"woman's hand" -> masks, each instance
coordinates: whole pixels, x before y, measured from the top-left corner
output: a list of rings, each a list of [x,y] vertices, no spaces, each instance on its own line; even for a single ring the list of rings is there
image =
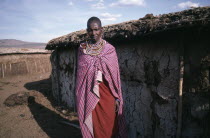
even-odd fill
[[[120,102],[117,98],[115,101],[115,112],[118,112],[119,110]]]

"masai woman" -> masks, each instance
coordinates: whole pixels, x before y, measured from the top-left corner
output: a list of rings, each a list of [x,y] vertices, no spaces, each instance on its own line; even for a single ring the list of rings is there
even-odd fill
[[[84,138],[110,138],[121,137],[119,138],[127,137],[126,132],[125,122],[123,114],[123,100],[121,90],[121,86],[119,68],[117,55],[114,47],[106,41],[102,39],[103,30],[101,22],[99,18],[95,17],[91,17],[87,23],[87,31],[89,38],[87,41],[81,44],[78,50],[78,54],[77,75],[76,90],[77,110],[82,134]]]

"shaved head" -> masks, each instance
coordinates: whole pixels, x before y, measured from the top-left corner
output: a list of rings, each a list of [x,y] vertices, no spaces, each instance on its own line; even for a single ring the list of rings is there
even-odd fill
[[[97,17],[93,17],[89,18],[89,20],[87,22],[87,28],[90,28],[90,24],[93,22],[95,22],[100,26],[98,27],[102,27],[101,20]]]
[[[103,29],[102,27],[101,20],[99,18],[95,17],[91,17],[87,22],[87,32],[90,40],[92,44],[99,42],[102,38]]]

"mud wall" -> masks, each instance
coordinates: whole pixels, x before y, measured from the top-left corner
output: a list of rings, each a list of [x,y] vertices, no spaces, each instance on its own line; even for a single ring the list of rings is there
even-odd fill
[[[57,101],[59,105],[64,104],[62,105],[66,105],[70,108],[74,110],[76,110],[75,107],[75,93],[74,95],[75,83],[76,65],[76,53],[77,53],[75,48],[71,48],[73,49],[57,50],[53,51],[53,52],[50,59],[52,64],[52,71],[51,75],[52,79],[52,91],[53,96]]]
[[[128,125],[129,130],[129,134],[131,138],[142,137],[172,137],[176,135],[176,130],[177,126],[176,122],[177,118],[177,114],[176,107],[177,109],[179,67],[179,55],[178,49],[176,46],[177,43],[173,44],[163,43],[157,41],[152,43],[144,42],[138,44],[132,43],[134,44],[121,45],[116,48],[118,54],[120,66],[123,96],[125,103],[125,112],[126,118]]]
[[[15,76],[22,76],[28,74],[35,74],[42,73],[51,72],[50,54],[10,54],[8,55],[0,55],[0,78],[10,77]]]
[[[183,98],[183,113],[182,136],[185,137],[210,137],[210,123],[209,125],[210,119],[210,84],[209,86],[210,78],[210,39],[209,39],[207,34],[203,35],[197,35],[194,33],[189,37],[187,37],[185,42],[183,43],[185,46],[185,57],[184,55],[185,63],[184,81]]]

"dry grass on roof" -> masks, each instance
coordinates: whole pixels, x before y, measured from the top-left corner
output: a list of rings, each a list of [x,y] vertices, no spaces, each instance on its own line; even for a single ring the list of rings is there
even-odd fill
[[[128,40],[133,38],[140,37],[144,36],[144,35],[168,30],[182,27],[197,26],[201,26],[210,25],[210,8],[209,6],[207,7],[202,7],[190,9],[179,12],[177,12],[166,14],[154,16],[153,14],[148,14],[138,20],[133,20],[124,22],[117,24],[115,24],[104,26],[104,39],[109,40],[115,39],[113,40],[121,39]],[[45,48],[50,50],[54,49],[57,47],[66,47],[73,46],[77,45],[83,41],[88,39],[87,35],[85,30],[81,30],[50,40]]]

